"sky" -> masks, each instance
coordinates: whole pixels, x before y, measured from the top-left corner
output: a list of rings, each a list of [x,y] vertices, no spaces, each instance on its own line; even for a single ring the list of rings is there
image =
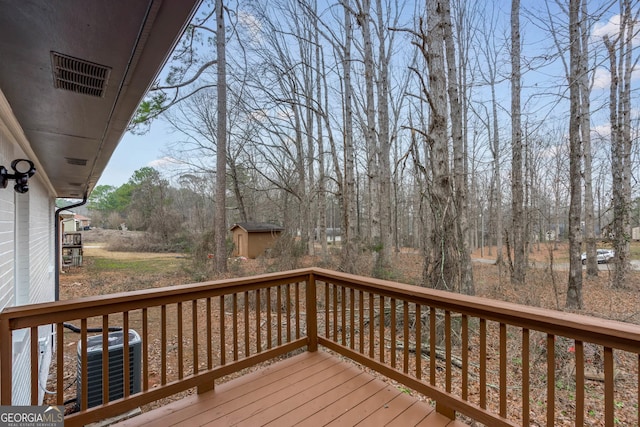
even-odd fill
[[[109,185],[117,187],[127,182],[136,170],[146,166],[151,166],[161,171],[166,167],[165,154],[167,144],[177,138],[168,125],[161,120],[157,120],[151,124],[149,132],[143,135],[135,135],[129,132],[125,133],[111,158],[100,179],[97,185]]]
[[[162,172],[171,169],[166,152],[170,143],[177,140],[181,137],[160,117],[152,123],[148,132],[143,135],[136,135],[129,133],[124,134],[121,140],[100,179],[97,185],[109,185],[117,187],[127,182],[136,170],[146,166],[151,166]],[[593,28],[593,36],[601,36],[605,33],[613,32],[612,28],[618,23],[604,20]],[[609,83],[608,73],[596,73],[595,89],[608,87]],[[538,37],[535,26],[527,25],[525,19],[523,23],[529,27],[524,37],[524,42],[542,39],[546,37]]]

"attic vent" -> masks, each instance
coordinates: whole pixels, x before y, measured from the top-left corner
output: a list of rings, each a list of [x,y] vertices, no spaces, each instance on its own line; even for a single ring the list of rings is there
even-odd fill
[[[67,183],[71,186],[78,187],[80,187],[84,184],[75,182],[69,182],[71,183]]]
[[[87,159],[73,158],[65,157],[66,160],[68,164],[82,166],[86,166],[87,162]]]
[[[99,97],[103,96],[111,68],[65,55],[55,52],[51,52],[54,86],[58,88],[92,96]]]

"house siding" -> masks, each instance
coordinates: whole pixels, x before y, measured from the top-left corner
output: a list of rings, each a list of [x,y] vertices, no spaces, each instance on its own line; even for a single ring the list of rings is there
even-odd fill
[[[35,176],[29,180],[29,193],[19,194],[13,190],[13,183],[9,182],[6,189],[0,189],[0,309],[17,305],[53,301],[55,293],[55,255],[53,218],[55,206],[55,199],[37,176],[44,171],[37,171]],[[14,365],[12,390],[12,405],[27,405],[31,404],[30,381],[31,366],[29,353],[31,337],[28,330],[14,332],[13,341],[13,351]],[[53,339],[50,325],[39,329],[37,338],[40,342],[39,379],[41,385],[37,401],[42,402],[51,359]],[[15,158],[28,158],[3,130],[0,125],[0,164],[8,168]]]
[[[12,191],[6,190],[0,190],[0,309],[14,304],[15,299],[14,288],[14,277],[13,273],[14,263],[14,196]],[[7,165],[13,155],[13,147],[7,143],[2,133],[0,133],[0,165]]]
[[[54,267],[54,234],[53,217],[55,210],[54,200],[48,197],[42,186],[36,186],[32,194],[32,207],[30,211],[29,245],[30,249],[30,299],[31,303],[53,301],[55,292]]]

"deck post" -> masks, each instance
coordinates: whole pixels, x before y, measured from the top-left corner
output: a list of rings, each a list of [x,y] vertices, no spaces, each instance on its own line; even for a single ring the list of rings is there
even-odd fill
[[[436,402],[436,412],[437,412],[443,415],[452,420],[456,419],[456,411],[438,402]]]
[[[10,328],[8,317],[0,316],[0,342],[2,342],[2,346],[0,346],[0,377],[2,380],[0,384],[0,404],[6,406],[11,405],[12,401],[12,368],[13,351],[12,344],[12,332]]]
[[[197,394],[202,394],[211,391],[213,391],[215,387],[215,383],[213,379],[208,382],[200,384],[197,387]]]
[[[317,351],[318,347],[317,324],[317,306],[315,274],[310,273],[306,281],[306,288],[305,292],[306,300],[306,323],[308,347],[308,351],[313,352]]]

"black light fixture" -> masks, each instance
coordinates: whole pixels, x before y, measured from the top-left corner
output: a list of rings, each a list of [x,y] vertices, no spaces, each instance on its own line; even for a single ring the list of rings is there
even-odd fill
[[[28,179],[35,174],[36,170],[33,162],[26,159],[17,159],[11,162],[11,167],[15,173],[10,175],[4,166],[0,166],[0,188],[6,188],[9,180],[14,179],[16,183],[14,186],[15,191],[22,194],[28,192]]]

